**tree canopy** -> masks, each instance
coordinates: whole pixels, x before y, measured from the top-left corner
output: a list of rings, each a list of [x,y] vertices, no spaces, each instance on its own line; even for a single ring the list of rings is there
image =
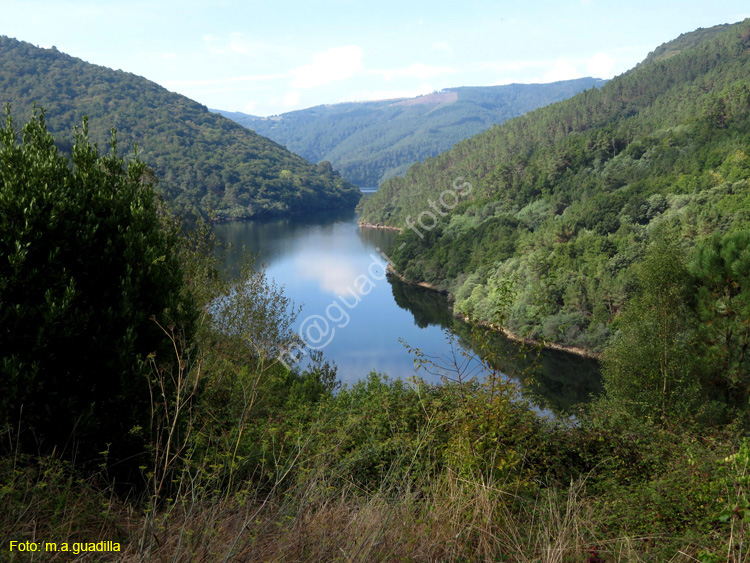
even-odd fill
[[[750,57],[750,22],[695,31],[658,48],[637,67],[600,87],[519,117],[460,143],[447,152],[412,167],[403,178],[391,179],[363,204],[362,221],[395,226],[404,230],[392,256],[396,269],[410,279],[439,286],[455,295],[455,311],[489,321],[496,297],[493,287],[502,279],[516,277],[520,290],[507,321],[514,333],[600,351],[618,335],[615,321],[640,284],[636,271],[660,230],[666,229],[685,241],[682,251],[687,255],[706,236],[750,229],[750,154],[750,91],[747,80]],[[453,192],[456,181],[473,186],[453,209],[434,212],[429,204],[447,190]],[[407,226],[429,211],[437,218],[434,228],[419,234]]]
[[[25,125],[20,143],[9,114],[0,135],[0,356],[3,392],[0,402],[0,423],[29,429],[21,436],[22,444],[35,451],[53,451],[88,459],[112,446],[111,457],[121,460],[143,450],[136,428],[148,424],[149,385],[142,369],[147,356],[164,352],[165,338],[161,327],[190,326],[193,307],[183,291],[183,273],[175,251],[176,231],[167,224],[150,184],[145,164],[136,158],[126,162],[118,154],[113,130],[110,153],[104,157],[88,140],[86,119],[75,135],[71,158],[59,152],[47,128],[42,110]]]
[[[84,114],[91,119],[90,135],[93,142],[103,146],[109,141],[109,127],[115,127],[123,150],[128,153],[137,141],[141,157],[154,171],[159,182],[156,188],[179,215],[202,215],[209,208],[216,219],[225,220],[284,214],[302,213],[333,208],[353,208],[361,196],[359,191],[334,172],[320,174],[315,165],[292,153],[276,143],[208,110],[203,106],[183,96],[170,92],[145,78],[87,63],[53,49],[41,49],[0,35],[0,103],[11,103],[16,120],[29,113],[34,102],[45,108],[47,124],[61,149],[68,153],[71,147],[67,134]]]

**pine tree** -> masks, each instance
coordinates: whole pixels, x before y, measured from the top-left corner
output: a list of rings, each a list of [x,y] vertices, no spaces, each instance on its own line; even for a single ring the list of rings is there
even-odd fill
[[[750,313],[750,232],[742,231],[725,235],[715,234],[698,247],[689,267],[697,288],[696,295],[696,308],[700,323],[698,327],[706,377],[711,387],[720,389],[725,403],[731,407],[745,409],[750,391]]]

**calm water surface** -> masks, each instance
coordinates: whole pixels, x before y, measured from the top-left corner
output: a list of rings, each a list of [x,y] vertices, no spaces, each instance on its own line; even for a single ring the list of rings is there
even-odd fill
[[[401,340],[443,363],[450,362],[456,348],[446,337],[449,331],[457,335],[460,346],[469,351],[470,329],[452,316],[446,298],[432,291],[409,286],[385,276],[386,257],[396,235],[394,231],[379,229],[360,229],[354,212],[340,212],[305,217],[220,224],[215,231],[223,241],[258,255],[257,264],[265,265],[267,275],[283,287],[285,295],[303,307],[297,321],[297,328],[311,345],[322,349],[327,359],[336,362],[339,378],[345,382],[355,382],[375,370],[394,378],[406,378],[415,374],[414,359]],[[545,397],[549,406],[559,410],[588,399],[589,395],[600,390],[598,367],[595,362],[559,352],[545,351],[531,368],[529,360],[502,368],[505,373],[534,370],[535,383],[528,389]],[[439,377],[420,370],[419,375],[427,380],[439,381]],[[501,344],[511,356],[515,346],[504,340]],[[229,255],[230,265],[236,259],[237,255]]]

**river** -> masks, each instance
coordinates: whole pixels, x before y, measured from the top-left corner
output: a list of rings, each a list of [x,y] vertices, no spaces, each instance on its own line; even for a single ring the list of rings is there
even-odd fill
[[[267,276],[284,288],[284,294],[303,307],[297,321],[297,328],[311,347],[322,350],[328,360],[336,363],[340,381],[350,383],[362,379],[374,370],[395,378],[406,378],[415,375],[415,356],[407,347],[419,350],[440,365],[449,366],[462,361],[464,377],[479,373],[479,363],[469,343],[471,328],[452,316],[446,297],[433,291],[407,285],[385,274],[386,258],[396,235],[395,231],[359,227],[354,212],[333,212],[302,217],[227,223],[214,226],[221,241],[257,254],[256,267],[265,267]],[[601,389],[597,362],[570,354],[548,350],[539,354],[526,350],[526,358],[501,362],[500,368],[523,382],[527,393],[536,396],[536,402],[555,411],[565,411],[575,404],[586,401]],[[517,345],[500,337],[492,337],[505,357],[519,356]],[[431,382],[441,381],[437,371],[422,369],[416,374]],[[240,253],[229,252],[228,266],[235,267]],[[446,375],[455,378],[457,372],[448,369]],[[464,360],[462,351],[474,359]]]

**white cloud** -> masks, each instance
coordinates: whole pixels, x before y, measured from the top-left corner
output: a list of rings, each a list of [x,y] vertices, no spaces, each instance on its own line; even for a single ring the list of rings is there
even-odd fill
[[[174,53],[162,53],[162,58],[168,60],[173,60],[178,58],[178,55]]]
[[[514,61],[487,61],[476,63],[474,66],[475,70],[482,71],[490,70],[492,71],[501,72],[520,71],[533,68],[539,68],[548,66],[548,62],[544,61],[525,61],[518,60]]]
[[[611,78],[616,64],[614,59],[605,53],[596,53],[587,63],[587,71],[591,76],[601,78]]]
[[[249,100],[243,109],[243,112],[246,113],[252,114],[257,106],[257,102],[253,100]]]
[[[553,68],[544,74],[544,82],[554,82],[579,78],[582,76],[578,71],[575,66],[570,60],[563,58],[559,58],[554,64]]]
[[[291,84],[294,88],[313,88],[351,77],[364,70],[362,63],[362,51],[357,45],[350,45],[332,48],[320,53],[315,54],[311,63],[297,68],[292,71],[294,78]]]
[[[241,76],[229,76],[216,79],[194,80],[180,80],[164,81],[160,83],[167,88],[173,87],[190,86],[217,86],[226,84],[248,82],[263,82],[276,80],[289,77],[289,74],[280,73],[276,74],[247,75]]]
[[[240,43],[236,41],[230,41],[229,46],[230,49],[234,52],[241,54],[246,55],[250,54],[249,50],[245,46]]]
[[[300,96],[298,91],[290,91],[285,94],[282,99],[282,104],[288,108],[293,107],[299,105],[300,101]]]
[[[305,56],[307,53],[285,43],[276,43],[265,41],[254,36],[249,37],[242,33],[231,33],[228,37],[209,34],[202,36],[209,53],[225,55],[224,61],[233,56],[233,65],[249,65],[253,68],[286,68],[295,64],[300,56]]]

